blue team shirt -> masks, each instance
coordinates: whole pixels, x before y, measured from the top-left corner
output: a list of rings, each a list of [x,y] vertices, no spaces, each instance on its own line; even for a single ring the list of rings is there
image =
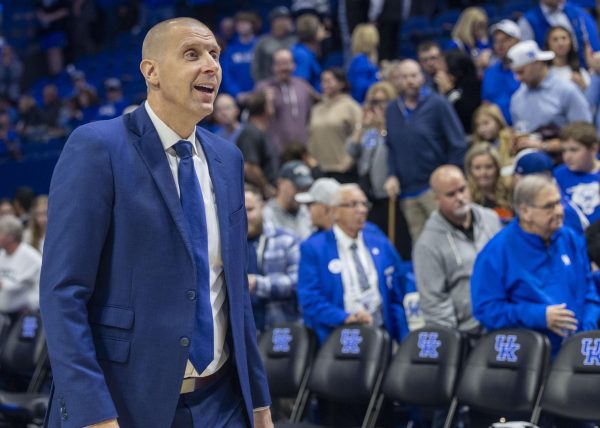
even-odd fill
[[[575,204],[588,219],[591,224],[600,219],[600,170],[594,173],[578,172],[570,171],[564,164],[555,169],[554,175],[563,196]]]
[[[510,112],[510,101],[512,96],[520,86],[520,82],[516,80],[514,74],[510,68],[504,67],[503,62],[499,61],[485,70],[482,82],[482,88],[481,92],[482,100],[490,102],[499,106],[508,124],[512,126],[512,120]]]

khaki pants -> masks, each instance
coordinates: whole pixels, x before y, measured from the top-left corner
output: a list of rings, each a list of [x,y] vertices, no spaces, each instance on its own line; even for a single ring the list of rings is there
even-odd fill
[[[437,207],[432,190],[427,190],[427,191],[418,196],[409,198],[401,199],[400,204],[406,219],[413,244],[416,242],[429,216]]]

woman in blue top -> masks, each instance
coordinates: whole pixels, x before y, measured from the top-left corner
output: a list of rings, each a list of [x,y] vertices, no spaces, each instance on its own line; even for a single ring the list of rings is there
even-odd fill
[[[372,24],[358,24],[353,32],[351,45],[353,56],[348,71],[348,79],[350,84],[352,97],[359,103],[363,103],[367,90],[371,85],[379,80],[378,54],[379,38],[379,33],[376,27]]]
[[[452,31],[451,35],[452,39],[447,46],[447,50],[454,49],[458,49],[462,50],[472,58],[480,75],[489,66],[492,52],[488,35],[488,18],[486,13],[482,8],[476,7],[469,7],[463,11]]]

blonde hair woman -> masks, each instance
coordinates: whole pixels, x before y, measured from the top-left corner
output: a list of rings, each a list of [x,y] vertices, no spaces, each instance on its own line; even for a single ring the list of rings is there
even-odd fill
[[[368,89],[371,85],[379,80],[379,69],[377,64],[378,60],[379,33],[376,27],[372,24],[359,24],[355,28],[352,34],[351,48],[353,56],[348,71],[348,77],[351,89],[351,93],[353,98],[361,104],[364,100],[365,96]]]
[[[479,72],[483,72],[488,67],[492,53],[488,33],[488,18],[486,13],[482,8],[476,7],[469,7],[463,11],[453,29],[451,34],[452,40],[448,46],[450,49],[455,48],[465,51],[473,60]]]
[[[511,129],[507,124],[503,115],[499,107],[495,104],[483,104],[475,110],[473,114],[473,144],[475,145],[479,143],[486,142],[490,143],[497,148],[501,161],[502,166],[509,164],[514,156],[513,143],[513,135]]]
[[[48,197],[45,195],[41,195],[36,197],[32,205],[30,213],[30,218],[27,229],[24,231],[23,240],[39,251],[41,253],[43,250],[43,245],[45,237],[48,218]]]

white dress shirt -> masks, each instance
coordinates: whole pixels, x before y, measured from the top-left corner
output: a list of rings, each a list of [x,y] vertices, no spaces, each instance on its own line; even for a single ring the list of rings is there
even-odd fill
[[[213,318],[214,336],[214,359],[200,375],[189,360],[186,369],[184,377],[203,377],[215,373],[226,361],[229,355],[229,350],[225,339],[228,326],[228,308],[226,302],[226,293],[221,252],[220,233],[217,214],[214,191],[210,177],[206,157],[198,140],[197,142],[195,131],[186,140],[192,143],[193,149],[193,163],[201,187],[205,210],[208,238],[209,279],[210,287],[210,298]],[[179,160],[173,146],[182,139],[179,135],[165,124],[153,111],[147,101],[144,106],[158,134],[164,149],[173,177],[179,195],[178,172]]]
[[[375,319],[379,319],[382,301],[378,286],[378,277],[376,269],[368,249],[364,243],[362,236],[362,232],[359,232],[357,239],[353,239],[344,232],[337,225],[333,225],[333,230],[336,240],[338,253],[341,263],[341,269],[342,281],[344,289],[344,307],[345,311],[352,314],[360,310],[363,310],[373,315]],[[355,243],[357,246],[357,253],[368,279],[368,287],[364,292],[361,288],[356,268],[350,247]]]

